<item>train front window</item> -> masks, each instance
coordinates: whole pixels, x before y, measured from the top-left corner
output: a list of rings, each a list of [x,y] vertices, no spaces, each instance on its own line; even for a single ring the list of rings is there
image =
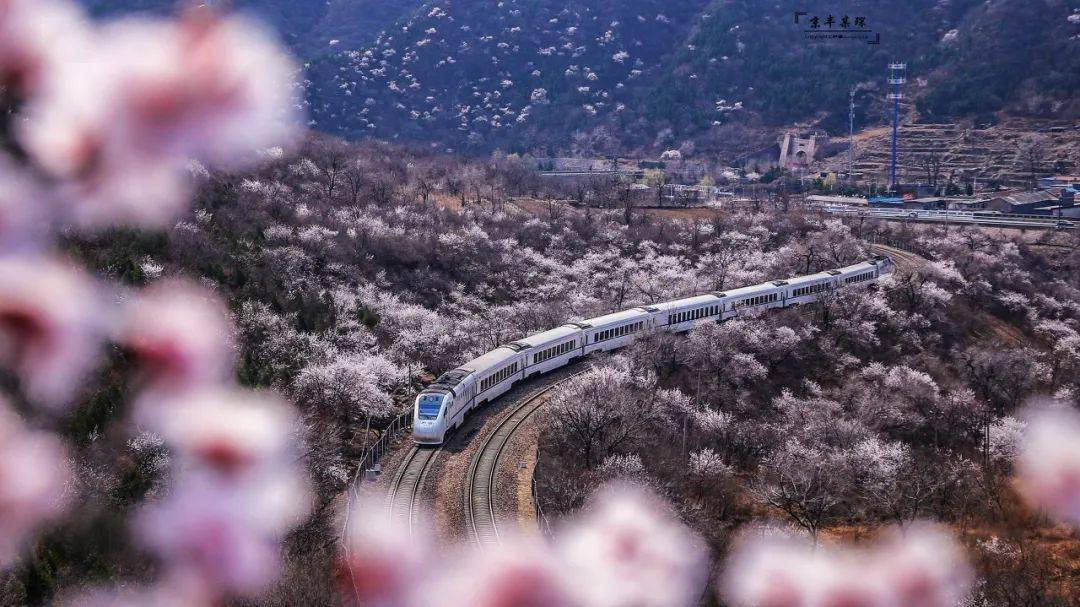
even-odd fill
[[[442,398],[438,396],[421,396],[418,406],[418,418],[421,420],[433,420],[437,419],[442,405]]]

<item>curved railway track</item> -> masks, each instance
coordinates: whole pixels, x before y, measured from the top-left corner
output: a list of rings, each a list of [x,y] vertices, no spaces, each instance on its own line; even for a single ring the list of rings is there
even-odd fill
[[[873,244],[870,248],[876,252],[888,255],[894,259],[898,266],[903,265],[910,267],[919,267],[925,264],[926,260],[914,253],[886,245],[878,244]]]
[[[555,387],[586,371],[578,371],[542,387],[527,395],[504,417],[499,421],[492,432],[484,439],[470,464],[464,488],[464,506],[469,540],[482,547],[501,542],[496,513],[495,498],[496,477],[501,459],[511,440],[521,427],[546,401],[546,397]]]
[[[482,547],[501,542],[495,499],[496,482],[502,458],[513,437],[546,401],[546,396],[558,385],[584,372],[583,370],[555,379],[522,397],[520,402],[511,407],[509,413],[496,423],[495,428],[485,437],[471,460],[463,488],[463,503],[469,540]],[[420,502],[421,490],[437,456],[441,449],[412,446],[391,485],[388,507],[395,520],[406,519],[412,530]],[[907,265],[921,265],[926,261],[905,251],[884,245],[871,245],[874,249],[900,259]]]
[[[579,371],[540,388],[524,397],[520,403],[512,407],[510,413],[501,419],[493,430],[483,441],[471,460],[463,490],[468,540],[482,547],[501,542],[495,502],[496,479],[501,459],[511,440],[521,427],[544,404],[546,395],[560,384],[584,372]],[[878,251],[903,259],[905,265],[921,266],[925,261],[916,255],[899,249],[883,245],[873,245]]]
[[[390,490],[387,506],[393,521],[406,520],[411,533],[420,503],[421,490],[428,474],[433,465],[440,448],[424,447],[413,445],[406,456],[404,462],[395,475]]]

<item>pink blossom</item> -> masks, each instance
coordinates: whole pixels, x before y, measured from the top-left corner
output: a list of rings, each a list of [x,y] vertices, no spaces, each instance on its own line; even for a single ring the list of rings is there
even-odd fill
[[[230,376],[234,361],[231,326],[228,320],[228,311],[215,295],[193,284],[184,281],[170,280],[156,283],[139,293],[127,308],[124,321],[117,338],[134,356],[149,390],[154,393],[176,394],[224,382]]]
[[[580,589],[573,586],[594,583],[590,580],[570,578],[564,563],[560,563],[552,549],[539,541],[512,537],[503,537],[501,544],[483,549],[473,548],[467,553],[448,556],[444,561],[457,564],[445,569],[435,583],[424,589],[423,596],[417,605],[444,605],[448,607],[576,607],[586,605],[578,595]]]
[[[65,486],[70,476],[65,448],[58,438],[49,434],[25,429],[16,415],[0,401],[0,568],[7,566],[16,554],[19,547],[41,525],[59,515],[65,507]]]
[[[559,542],[560,551],[587,603],[591,605],[649,607],[667,607],[696,604],[705,584],[707,555],[699,539],[666,511],[666,507],[655,498],[634,487],[615,485],[601,490],[590,512],[572,527]]]
[[[14,370],[22,381],[22,388],[27,395],[44,406],[55,408],[68,402],[81,381],[97,360],[100,344],[104,336],[106,314],[98,288],[89,278],[60,260],[25,256],[0,257],[0,363]]]
[[[439,560],[434,558],[431,532],[427,526],[412,528],[402,520],[390,516],[387,505],[378,500],[365,498],[358,500],[348,515],[339,572],[337,576],[343,598],[347,604],[363,605],[367,607],[400,607],[412,604],[418,579],[431,579],[432,569],[440,569]],[[429,516],[420,516],[420,521],[430,520]]]
[[[298,477],[282,469],[278,475],[263,475],[233,484],[199,473],[182,474],[165,500],[145,508],[139,515],[134,526],[138,539],[159,554],[165,561],[171,582],[193,594],[208,592],[212,594],[252,596],[265,591],[278,577],[280,566],[280,541],[289,529],[299,523],[308,506],[307,490]]]
[[[927,524],[916,524],[905,530],[903,534],[894,531],[892,538],[883,543],[878,550],[878,562],[875,567],[879,572],[888,601],[886,605],[902,605],[906,607],[951,607],[958,604],[967,594],[972,583],[972,573],[960,547],[945,529]]]
[[[1080,525],[1080,416],[1075,411],[1058,406],[1031,413],[1020,456],[1017,461],[1018,475],[1023,496],[1033,505],[1044,509],[1059,519]]]
[[[100,158],[94,162],[94,170],[75,179],[61,182],[57,187],[60,197],[70,204],[60,216],[64,222],[86,229],[125,225],[151,229],[166,227],[187,209],[193,192],[193,186],[184,162],[179,159],[144,157],[123,153],[111,154],[89,151]]]
[[[71,2],[52,0],[0,0],[0,86],[12,89],[24,96],[36,93],[45,75],[64,61],[76,56],[86,38],[86,28],[82,15]]]
[[[788,538],[770,536],[759,538],[744,537],[731,554],[721,585],[722,596],[735,605],[766,607],[796,607],[809,604],[808,580],[819,577],[821,567],[813,562],[812,555],[803,545],[794,542]]]
[[[298,131],[291,86],[295,67],[266,31],[242,17],[224,17],[210,8],[188,10],[179,21],[128,19],[101,26],[78,61],[69,59],[53,71],[29,105],[19,126],[19,140],[39,165],[63,182],[63,194],[73,201],[70,220],[89,227],[119,223],[155,227],[163,226],[183,209],[190,195],[189,160],[201,160],[218,167],[235,168],[257,160],[258,148],[288,143]]]
[[[807,606],[842,607],[952,607],[966,596],[972,581],[971,572],[958,545],[944,529],[926,524],[914,524],[902,534],[895,533],[867,548],[856,549],[812,545],[807,541],[779,535],[744,536],[735,546],[721,581],[721,596],[732,604],[759,607],[798,607]]]
[[[48,234],[50,227],[51,198],[26,175],[17,169],[9,158],[0,156],[0,253],[40,249],[43,245],[42,238]]]
[[[141,157],[199,159],[217,166],[233,166],[256,159],[258,149],[290,142],[298,131],[291,88],[295,66],[266,30],[243,17],[223,16],[208,8],[189,10],[177,21],[129,19],[107,24],[97,32],[90,56],[56,71],[43,96],[29,111],[30,124],[23,134],[40,162],[66,177],[92,170],[106,155],[126,152],[130,161]],[[69,133],[56,131],[67,126]]]
[[[148,588],[101,589],[85,590],[77,595],[59,600],[57,604],[67,607],[210,607],[213,603],[204,593],[193,593],[175,585],[163,584]]]
[[[147,424],[160,433],[172,449],[191,465],[232,478],[279,467],[292,459],[290,450],[296,425],[292,408],[277,396],[231,388],[212,388],[195,392],[177,399],[162,402],[160,407],[142,414]]]

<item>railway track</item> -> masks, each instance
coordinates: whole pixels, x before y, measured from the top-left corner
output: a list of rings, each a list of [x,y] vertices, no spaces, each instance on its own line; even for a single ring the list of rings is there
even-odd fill
[[[992,341],[996,340],[1017,347],[1022,346],[1028,341],[1023,331],[1014,325],[984,311],[980,311],[977,318],[982,322],[972,330],[972,335],[979,340]],[[870,247],[877,252],[890,255],[899,267],[905,267],[911,269],[917,269],[926,264],[927,260],[913,253],[885,245],[875,244]]]
[[[412,533],[417,512],[420,505],[421,491],[429,471],[432,467],[441,448],[429,447],[424,447],[413,445],[406,456],[403,464],[396,473],[391,486],[387,504],[390,515],[394,521],[405,521]]]
[[[469,540],[482,547],[501,542],[495,503],[496,478],[500,461],[511,440],[521,427],[545,402],[551,391],[560,384],[586,371],[578,371],[542,387],[527,395],[502,419],[483,441],[470,463],[464,488],[464,507]]]
[[[483,441],[470,463],[463,489],[463,498],[468,538],[472,542],[482,547],[497,544],[501,541],[495,501],[496,480],[501,459],[511,440],[521,427],[544,403],[548,394],[558,385],[586,371],[578,371],[537,389],[523,398],[520,403],[513,406],[509,414],[499,421],[495,428]],[[902,257],[905,263],[920,265],[925,261],[915,255],[883,245],[873,245],[880,251],[895,257]]]
[[[919,267],[926,263],[925,259],[913,253],[885,245],[877,244],[872,244],[871,249],[878,253],[889,255],[899,265],[903,264],[909,267]]]

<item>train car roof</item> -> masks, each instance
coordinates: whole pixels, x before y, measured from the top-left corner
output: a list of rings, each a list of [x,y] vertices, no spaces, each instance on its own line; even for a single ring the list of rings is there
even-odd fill
[[[518,351],[513,348],[506,346],[501,346],[463,364],[460,368],[475,373],[481,373],[499,365],[517,356]]]
[[[590,329],[599,328],[627,321],[646,319],[650,317],[650,312],[640,308],[621,311],[581,321],[577,323],[573,323],[573,326],[577,326],[582,329]]]
[[[537,347],[572,336],[579,334],[581,329],[572,325],[562,325],[562,326],[539,333],[531,335],[520,340],[515,341],[514,344],[519,344],[529,348]]]
[[[722,299],[713,294],[705,294],[672,301],[658,303],[651,306],[655,308],[659,311],[665,311],[701,305],[706,305],[719,302]]]
[[[779,285],[769,282],[730,290],[721,292],[725,294],[724,299],[745,296],[754,295],[762,293],[770,293],[778,289],[783,288],[783,285]]]
[[[833,278],[835,276],[825,272],[791,278],[784,281],[790,286],[795,286],[812,283],[827,279]]]
[[[841,271],[867,270],[877,267],[877,260],[871,260],[862,262],[841,268]]]
[[[454,388],[460,384],[471,372],[471,371],[459,367],[443,374],[425,388],[422,392],[438,392],[442,393],[449,392],[454,392]]]

